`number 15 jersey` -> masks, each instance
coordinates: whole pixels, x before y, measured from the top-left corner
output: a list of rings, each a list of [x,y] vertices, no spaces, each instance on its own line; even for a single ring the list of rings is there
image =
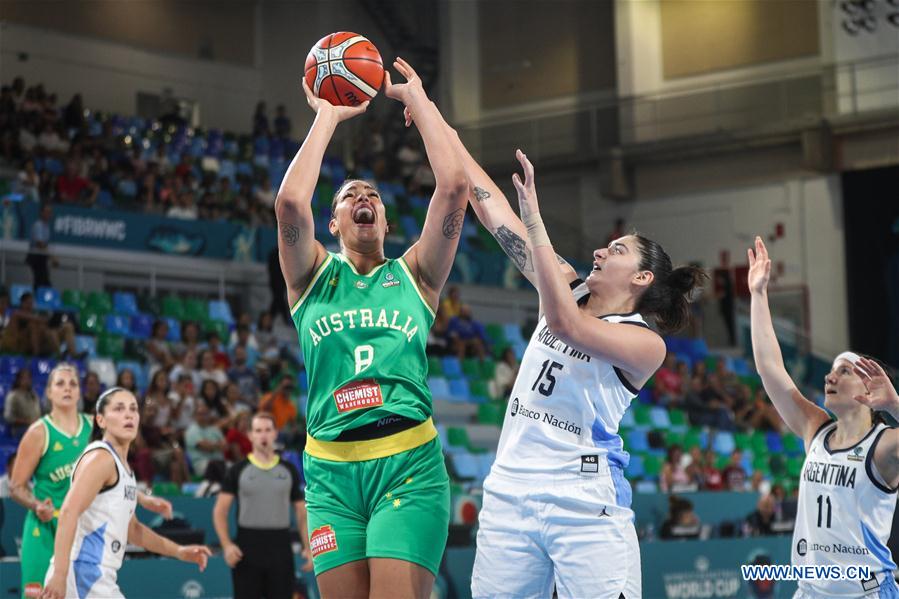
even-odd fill
[[[303,294],[292,308],[291,312],[304,357],[309,384],[307,410],[307,431],[313,438],[326,441],[334,440],[343,431],[365,425],[393,415],[424,421],[432,414],[432,399],[427,385],[428,367],[426,352],[427,337],[435,315],[425,300],[404,259],[389,259],[366,274],[360,274],[344,255],[329,252]]]
[[[518,478],[530,478],[541,475],[563,476],[569,473],[574,477],[608,470],[608,466],[627,468],[629,456],[618,433],[619,422],[638,391],[625,378],[621,370],[605,361],[571,347],[553,335],[548,326],[545,317],[541,317],[527,347],[509,400],[495,462],[490,472],[503,476]],[[637,313],[600,316],[608,322],[648,327],[643,318]],[[575,280],[573,293],[580,305],[588,300],[590,294],[585,284]]]

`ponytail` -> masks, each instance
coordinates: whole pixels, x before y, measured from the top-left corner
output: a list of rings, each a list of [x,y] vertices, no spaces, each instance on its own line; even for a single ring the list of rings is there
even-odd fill
[[[640,270],[647,270],[653,273],[654,279],[638,300],[636,310],[646,316],[650,316],[661,333],[665,334],[677,332],[685,327],[691,320],[690,304],[695,290],[703,286],[708,277],[704,270],[695,266],[673,268],[670,257],[658,243],[639,235],[635,235],[641,254]]]

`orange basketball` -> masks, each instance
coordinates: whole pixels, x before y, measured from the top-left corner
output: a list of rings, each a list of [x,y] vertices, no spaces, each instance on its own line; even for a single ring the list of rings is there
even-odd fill
[[[336,32],[321,39],[310,51],[305,62],[304,76],[309,87],[317,97],[324,99],[334,105],[355,106],[373,98],[381,87],[384,77],[384,71],[381,57],[375,46],[366,37],[350,32]]]

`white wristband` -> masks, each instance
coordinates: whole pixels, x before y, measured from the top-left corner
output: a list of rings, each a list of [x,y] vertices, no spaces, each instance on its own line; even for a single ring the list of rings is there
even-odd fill
[[[534,212],[523,217],[522,221],[526,228],[531,245],[534,249],[542,246],[551,247],[551,243],[539,212]]]

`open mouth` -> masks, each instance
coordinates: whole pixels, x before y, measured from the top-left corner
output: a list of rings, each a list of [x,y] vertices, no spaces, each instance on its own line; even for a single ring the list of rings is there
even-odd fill
[[[593,262],[593,271],[600,271],[602,270],[600,264],[596,262]]]
[[[353,208],[352,217],[354,223],[360,225],[374,225],[376,216],[373,208],[370,204],[362,203]]]
[[[825,389],[825,394],[830,395],[836,395],[837,393],[838,392],[834,389]]]

